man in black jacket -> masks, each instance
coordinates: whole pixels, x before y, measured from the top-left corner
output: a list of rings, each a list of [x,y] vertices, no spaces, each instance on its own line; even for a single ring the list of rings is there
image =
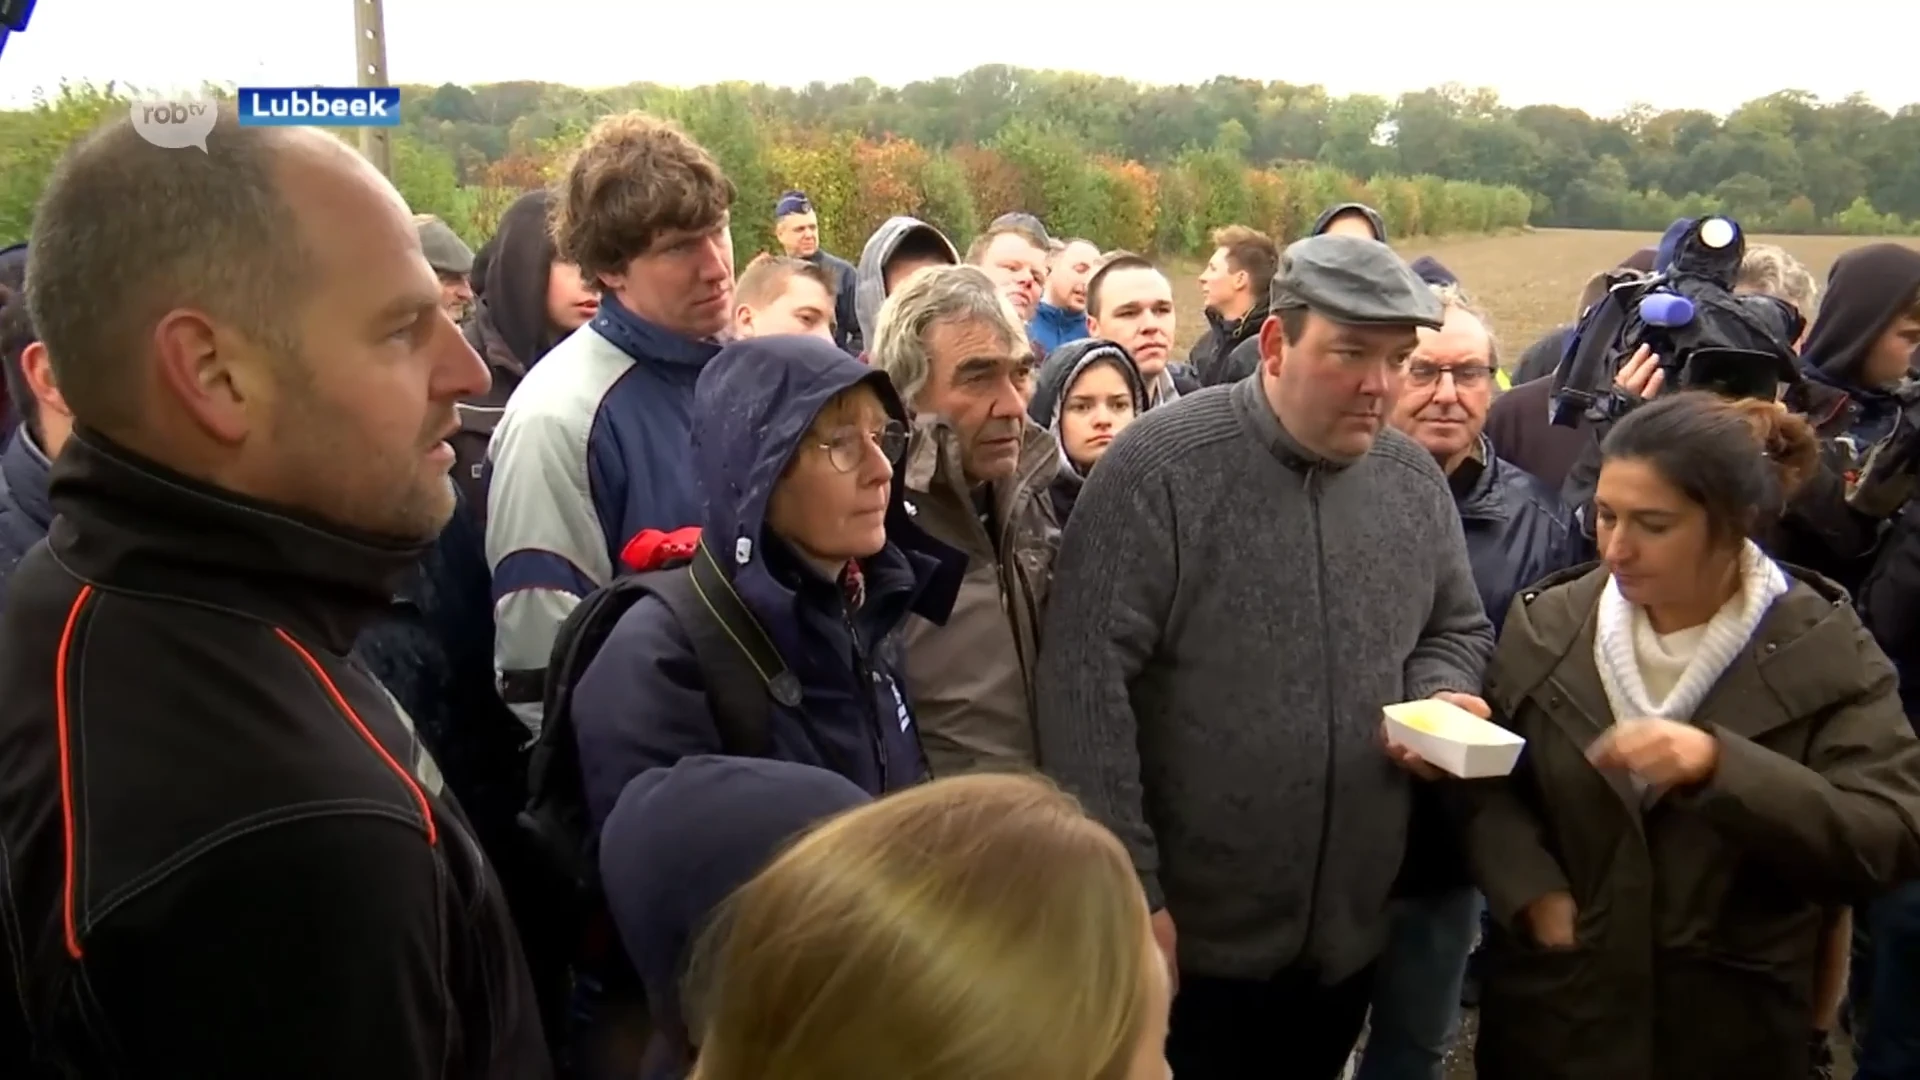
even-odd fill
[[[56,170],[35,217],[28,276],[30,308],[77,426],[52,475],[53,530],[17,567],[0,630],[0,835],[6,859],[0,913],[16,995],[0,1008],[0,1075],[271,1076],[277,1078],[542,1078],[551,1074],[518,941],[495,877],[403,710],[347,653],[455,509],[448,472],[455,400],[485,389],[486,371],[439,305],[439,288],[399,194],[344,143],[307,128],[241,128],[223,114],[201,152],[148,145],[124,117],[79,143]]]

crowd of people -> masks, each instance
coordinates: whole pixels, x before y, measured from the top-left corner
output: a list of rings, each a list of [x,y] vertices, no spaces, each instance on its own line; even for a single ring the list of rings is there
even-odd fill
[[[1753,244],[1737,287],[1792,303],[1810,325],[1775,401],[1671,387],[1657,355],[1623,357],[1620,418],[1550,424],[1552,380],[1571,326],[1507,361],[1469,280],[1394,252],[1373,209],[1340,204],[1290,244],[1224,221],[1200,280],[1209,326],[1184,358],[1167,270],[1010,210],[964,246],[911,216],[883,222],[853,262],[826,252],[806,193],[749,208],[711,155],[673,124],[637,112],[600,120],[555,185],[520,197],[477,253],[328,133],[217,122],[202,154],[151,146],[122,118],[78,140],[55,170],[25,244],[0,253],[0,337],[10,426],[0,475],[0,922],[12,992],[0,996],[0,1075],[35,1076],[788,1080],[1143,1080],[1275,1077],[1439,1080],[1466,1002],[1476,1003],[1482,1080],[1802,1080],[1831,1074],[1834,1044],[1850,1039],[1861,1080],[1920,1078],[1920,512],[1904,513],[1920,458],[1908,387],[1920,355],[1920,250],[1873,244],[1842,255],[1822,290],[1787,252]],[[1526,739],[1509,775],[1462,780],[1390,736],[1385,706],[1440,699]],[[1673,260],[1670,241],[1597,276],[1572,313]],[[771,213],[780,247],[735,267],[734,214]]]

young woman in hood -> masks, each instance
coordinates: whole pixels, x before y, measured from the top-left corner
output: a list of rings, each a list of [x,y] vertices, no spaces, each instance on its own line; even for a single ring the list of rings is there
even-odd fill
[[[1058,521],[1064,524],[1087,474],[1122,430],[1146,410],[1146,386],[1135,361],[1125,348],[1109,340],[1090,338],[1071,342],[1052,351],[1041,365],[1028,413],[1035,422],[1048,427],[1060,442],[1063,460],[1070,468],[1060,470],[1051,490]]]

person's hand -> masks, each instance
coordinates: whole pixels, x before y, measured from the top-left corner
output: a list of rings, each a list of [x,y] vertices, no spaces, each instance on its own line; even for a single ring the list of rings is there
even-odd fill
[[[1719,743],[1711,733],[1690,724],[1655,718],[1619,721],[1588,749],[1589,760],[1597,767],[1626,769],[1650,785],[1664,788],[1696,784],[1711,777],[1718,763]]]
[[[1167,965],[1171,987],[1177,994],[1178,986],[1177,931],[1169,911],[1164,907],[1151,914],[1151,926],[1154,939],[1165,959]]]
[[[1403,769],[1423,780],[1433,781],[1444,778],[1447,774],[1424,759],[1413,749],[1392,739],[1388,725],[1383,721],[1380,731],[1381,742],[1390,759]],[[1482,719],[1491,719],[1491,708],[1478,696],[1451,691],[1442,691],[1432,695],[1432,699],[1446,702],[1462,709]]]
[[[1435,781],[1446,777],[1444,771],[1429,763],[1414,750],[1394,740],[1384,720],[1380,730],[1381,743],[1388,757],[1401,768],[1420,780]]]
[[[1560,891],[1540,896],[1522,911],[1521,919],[1528,933],[1539,947],[1550,949],[1567,949],[1577,946],[1575,930],[1577,918],[1577,907],[1570,892]]]
[[[1616,376],[1614,385],[1616,390],[1632,394],[1643,400],[1653,400],[1664,388],[1665,374],[1660,365],[1660,358],[1653,353],[1649,345],[1641,345]]]
[[[1432,699],[1449,703],[1483,720],[1490,720],[1492,715],[1490,707],[1480,696],[1452,691],[1441,691],[1432,695]]]

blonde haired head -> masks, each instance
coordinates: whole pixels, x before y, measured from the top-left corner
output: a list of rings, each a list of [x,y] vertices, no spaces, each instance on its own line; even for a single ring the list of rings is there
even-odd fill
[[[691,982],[696,1006],[699,1080],[1125,1080],[1149,1019],[1151,965],[1165,964],[1149,935],[1146,902],[1128,856],[1114,836],[1085,815],[1075,801],[1038,777],[975,774],[924,785],[843,815],[805,837],[733,898],[705,942]]]

